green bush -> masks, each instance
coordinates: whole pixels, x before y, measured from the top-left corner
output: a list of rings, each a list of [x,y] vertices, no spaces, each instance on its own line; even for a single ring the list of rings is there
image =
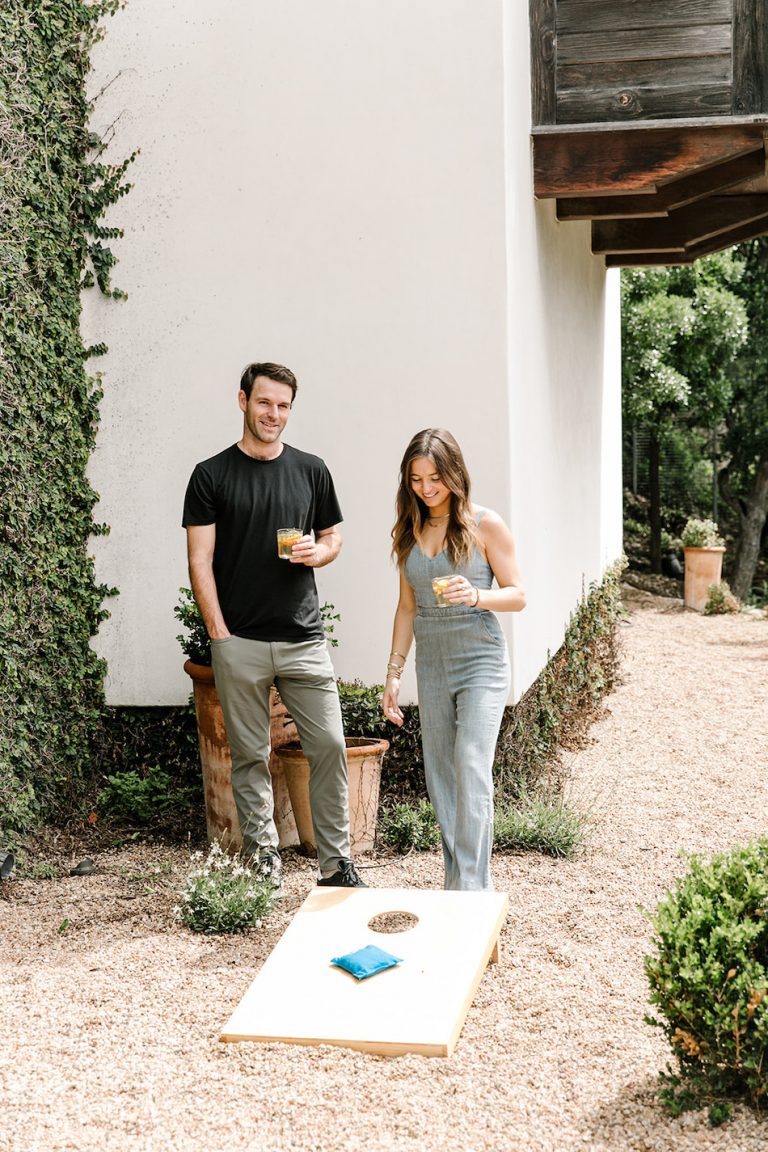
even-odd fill
[[[379,836],[384,844],[403,854],[413,851],[428,851],[438,847],[441,841],[440,831],[433,806],[427,799],[421,799],[415,804],[400,803],[392,804],[383,809],[379,822]]]
[[[725,1118],[728,1098],[742,1097],[758,1108],[764,1103],[768,1086],[768,928],[768,838],[714,857],[709,862],[693,857],[688,870],[653,913],[653,952],[644,959],[650,990],[650,1001],[659,1015],[647,1017],[647,1023],[662,1029],[671,1047],[678,1069],[663,1077],[662,1098],[673,1113],[708,1104],[716,1107],[709,1115],[713,1123]]]
[[[381,709],[381,695],[383,691],[383,685],[366,686],[360,680],[346,681],[339,679],[337,683],[339,694],[344,732],[349,736],[362,736],[379,739],[388,739],[392,731],[392,725],[386,722]]]
[[[396,800],[417,799],[425,796],[425,787],[419,714],[417,705],[403,705],[404,724],[399,728],[386,720],[381,711],[382,685],[365,686],[360,680],[348,681],[339,680],[338,685],[344,730],[350,736],[361,735],[389,741],[390,746],[384,758],[381,781],[381,796],[382,806]]]
[[[494,818],[494,846],[501,849],[537,852],[555,857],[572,859],[583,846],[586,838],[586,822],[583,816],[560,802],[550,803],[536,799],[523,798],[513,803],[503,803],[496,806]]]
[[[228,855],[217,843],[212,843],[206,859],[201,852],[194,853],[191,858],[193,864],[183,885],[175,911],[176,918],[190,930],[207,934],[236,933],[259,927],[273,905],[275,897],[273,885],[258,878],[256,874],[239,859]]]
[[[155,764],[143,776],[134,770],[117,775],[109,775],[105,786],[99,795],[98,806],[105,814],[119,821],[146,828],[158,817],[162,817],[169,807],[178,802],[173,790],[173,782],[168,773]]]
[[[709,586],[707,592],[707,599],[703,611],[704,615],[712,615],[736,613],[740,611],[740,603],[731,591],[729,584],[722,579],[720,582]]]
[[[559,748],[577,748],[600,711],[603,699],[614,688],[619,666],[618,627],[622,614],[620,580],[626,563],[623,558],[608,568],[601,582],[592,584],[572,615],[561,646],[516,705],[506,710],[497,745],[494,773],[498,803],[534,795],[547,785],[550,792],[557,793],[561,787],[557,755]]]
[[[191,705],[174,707],[106,708],[94,753],[93,764],[94,779],[99,790],[94,800],[95,809],[108,820],[142,829],[177,842],[199,842],[205,835],[204,804],[195,713]]]

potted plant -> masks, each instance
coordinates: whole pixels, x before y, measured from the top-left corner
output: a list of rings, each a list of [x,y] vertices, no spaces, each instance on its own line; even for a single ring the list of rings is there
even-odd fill
[[[204,789],[208,838],[219,842],[233,852],[240,849],[242,841],[231,785],[231,757],[221,704],[216,689],[208,634],[190,588],[182,588],[179,603],[173,611],[187,632],[176,637],[188,658],[183,668],[192,679]],[[356,734],[346,736],[350,807],[350,830],[352,851],[371,851],[376,833],[381,766],[389,742],[369,734],[379,722],[378,710],[379,688],[367,689],[358,683],[339,684],[345,731]],[[309,855],[317,852],[309,804],[309,766],[301,748],[296,727],[277,691],[272,688],[270,711],[270,769],[275,802],[274,817],[281,848],[301,844]],[[321,606],[321,616],[329,643],[335,647],[334,622],[340,620],[330,604]]]
[[[210,639],[190,588],[181,588],[179,602],[173,613],[187,630],[177,638],[187,658],[183,669],[192,679],[205,802],[207,835],[211,842],[217,841],[233,852],[240,851],[242,840],[231,784],[232,763],[221,704],[216,689],[211,659]],[[295,725],[274,687],[270,696],[270,767],[274,799],[274,817],[281,848],[298,844],[299,838],[285,779],[275,751],[280,744],[298,737]]]
[[[724,541],[719,534],[717,525],[713,521],[691,518],[686,523],[681,538],[684,554],[684,605],[702,613],[707,602],[709,587],[721,583],[723,556],[725,549]]]
[[[338,685],[346,743],[350,817],[350,845],[353,852],[371,851],[374,846],[377,827],[382,761],[390,744],[376,732],[381,727],[380,704],[381,686],[367,688],[358,681],[346,682],[339,680]],[[283,742],[275,751],[286,781],[301,844],[307,855],[317,855],[309,801],[309,766],[298,739]]]

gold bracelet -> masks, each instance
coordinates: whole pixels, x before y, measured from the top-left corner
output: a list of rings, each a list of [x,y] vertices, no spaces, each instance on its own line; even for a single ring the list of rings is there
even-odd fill
[[[397,656],[401,658],[404,662],[405,664],[407,657],[399,652],[393,651],[390,654],[390,658],[393,656]]]
[[[473,586],[476,594],[474,602],[469,607],[476,608],[479,602],[480,592],[477,586]]]

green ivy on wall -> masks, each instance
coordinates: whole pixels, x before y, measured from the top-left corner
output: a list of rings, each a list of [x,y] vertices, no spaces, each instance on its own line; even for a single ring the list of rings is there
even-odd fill
[[[121,233],[99,225],[104,209],[129,189],[123,178],[131,157],[118,167],[99,163],[99,141],[89,131],[85,84],[91,48],[100,35],[100,20],[118,9],[118,0],[3,0],[0,16],[0,451],[0,835],[9,837],[65,807],[83,781],[103,707],[103,665],[88,644],[106,614],[102,604],[112,590],[96,582],[88,537],[107,530],[92,519],[97,496],[85,476],[98,422],[99,381],[86,373],[86,360],[104,347],[84,348],[80,333],[80,289],[95,280],[106,294],[118,296],[108,279],[115,259],[104,242]]]

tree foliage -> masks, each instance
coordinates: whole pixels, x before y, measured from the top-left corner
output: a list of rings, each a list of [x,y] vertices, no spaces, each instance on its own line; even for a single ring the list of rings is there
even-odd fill
[[[734,387],[734,363],[748,336],[747,308],[737,290],[745,272],[744,261],[731,249],[681,267],[625,270],[622,275],[623,412],[626,426],[646,426],[650,435],[651,554],[654,570],[661,571],[661,521],[659,471],[660,446],[682,420],[695,427],[709,429],[724,419],[731,405]]]
[[[738,286],[747,311],[749,322],[749,338],[741,351],[732,376],[732,394],[725,415],[724,460],[720,476],[721,489],[736,515],[739,529],[732,583],[733,591],[742,599],[748,595],[753,581],[768,512],[768,237],[762,237],[741,245],[737,250],[744,263],[744,274]]]
[[[704,426],[725,416],[733,389],[733,364],[748,335],[748,321],[744,302],[736,292],[744,273],[744,263],[731,249],[705,258],[689,266],[626,270],[622,275],[623,398],[625,418],[652,424],[661,429],[685,409]]]

